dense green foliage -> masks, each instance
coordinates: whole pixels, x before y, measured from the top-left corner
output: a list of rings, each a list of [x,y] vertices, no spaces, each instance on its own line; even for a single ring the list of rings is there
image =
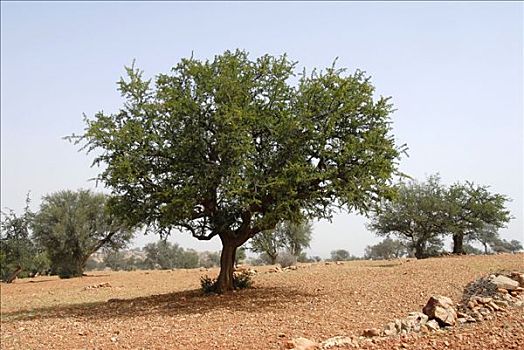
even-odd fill
[[[474,236],[488,227],[491,231],[496,231],[504,226],[511,219],[510,212],[504,207],[509,198],[503,195],[489,192],[488,187],[476,185],[467,181],[465,184],[456,183],[449,188],[445,199],[448,205],[447,212],[449,222],[447,223],[448,231],[452,236],[453,240],[453,253],[461,254],[464,253],[462,246],[465,238],[469,236]]]
[[[157,242],[148,244],[143,248],[146,254],[145,265],[150,269],[194,268],[199,267],[199,257],[196,251],[189,249],[186,250],[177,244],[173,244],[165,240],[161,240]]]
[[[60,191],[43,197],[39,212],[35,216],[33,222],[34,237],[39,244],[45,248],[50,259],[52,272],[64,278],[81,276],[89,256],[101,248],[112,249],[119,249],[125,246],[132,237],[132,232],[122,220],[109,213],[106,204],[108,199],[106,195],[93,193],[87,190],[74,191]]]
[[[251,288],[253,284],[252,277],[248,272],[242,272],[240,273],[234,273],[233,278],[233,289],[236,290]],[[206,275],[200,278],[201,290],[206,294],[215,293],[220,292],[218,288],[218,283],[216,278],[212,278]]]
[[[8,212],[2,212],[2,216],[0,236],[0,278],[5,281],[11,277],[25,277],[39,273],[45,273],[49,268],[49,261],[43,248],[37,244],[32,240],[31,227],[34,215],[29,208],[29,198],[28,196],[23,214],[18,216],[11,210]]]
[[[364,255],[366,259],[386,259],[399,258],[407,254],[407,250],[405,245],[399,240],[395,240],[388,237],[381,242],[375,245],[367,246],[365,250],[365,255]]]
[[[232,268],[237,248],[262,231],[271,230],[282,220],[297,222],[304,218],[331,218],[334,207],[366,212],[379,200],[392,194],[390,182],[397,169],[397,161],[402,150],[395,145],[389,118],[392,108],[387,98],[373,99],[374,89],[369,78],[361,70],[351,74],[334,67],[308,75],[300,74],[296,80],[295,65],[286,56],[276,57],[266,55],[252,61],[245,52],[239,50],[218,55],[211,62],[185,58],[167,74],[160,74],[153,80],[144,79],[142,73],[133,67],[127,69],[128,77],[119,81],[119,89],[125,100],[122,108],[114,114],[97,113],[87,124],[84,134],[74,139],[90,151],[97,150],[95,164],[104,164],[104,169],[98,178],[113,192],[112,211],[133,224],[144,224],[151,229],[167,234],[173,229],[187,230],[198,239],[207,240],[219,235],[224,247],[221,259],[220,290],[232,289]]]
[[[414,251],[416,258],[422,258],[438,254],[442,251],[443,244],[442,240],[445,235],[450,235],[453,239],[453,253],[464,253],[463,244],[464,237],[479,238],[485,229],[497,230],[510,220],[509,211],[503,206],[508,199],[504,195],[490,193],[485,186],[478,186],[471,183],[462,184],[458,183],[448,187],[442,185],[438,176],[434,175],[428,178],[426,182],[411,181],[407,183],[401,183],[398,187],[398,195],[393,200],[383,201],[372,217],[368,227],[380,236],[397,235],[409,249]]]

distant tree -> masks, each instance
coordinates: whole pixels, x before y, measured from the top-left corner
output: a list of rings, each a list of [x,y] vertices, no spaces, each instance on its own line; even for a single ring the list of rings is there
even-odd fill
[[[522,244],[520,241],[516,240],[508,241],[504,239],[499,239],[491,243],[491,248],[492,248],[494,252],[499,253],[510,252],[515,253],[522,250],[523,248]]]
[[[463,244],[465,239],[469,236],[473,236],[482,231],[487,229],[495,232],[500,228],[504,227],[510,220],[511,216],[504,204],[510,199],[504,195],[488,192],[489,187],[476,185],[470,182],[466,182],[465,184],[457,183],[451,186],[446,194],[446,199],[448,216],[447,231],[452,234],[453,242],[453,254],[464,254]]]
[[[149,243],[143,248],[146,255],[145,263],[148,268],[153,269],[159,268],[160,269],[187,268],[194,268],[198,267],[199,261],[199,257],[197,252],[193,250],[185,250],[177,244],[173,244],[165,240],[161,240],[155,243]]]
[[[477,231],[467,235],[464,237],[465,241],[464,245],[471,243],[476,241],[481,243],[484,248],[484,254],[489,254],[489,249],[492,245],[496,245],[500,241],[500,237],[497,230],[497,227],[492,225],[485,225]],[[467,253],[469,252],[466,249],[463,250]]]
[[[367,246],[365,250],[365,259],[384,259],[399,258],[407,254],[406,246],[399,240],[394,240],[390,238],[386,238],[381,242],[375,245]]]
[[[242,247],[238,247],[236,252],[235,263],[236,264],[241,264],[246,258],[246,249],[248,248]]]
[[[523,246],[521,241],[515,240],[511,240],[509,243],[509,249],[512,253],[516,253],[523,250]]]
[[[87,261],[85,265],[85,271],[102,270],[106,268],[106,266],[103,261],[98,261],[90,257]]]
[[[468,243],[464,243],[463,247],[464,249],[464,253],[466,254],[470,254],[479,255],[483,254],[483,251],[479,249]]]
[[[285,249],[292,255],[298,258],[304,249],[310,247],[310,243],[312,236],[312,224],[306,221],[298,223],[285,222],[283,226],[284,231],[283,234],[283,244]]]
[[[220,265],[220,252],[204,252],[200,254],[199,262],[199,266],[202,267],[208,268],[218,266]]]
[[[9,209],[8,212],[1,212],[2,217],[0,235],[0,278],[10,284],[17,276],[23,277],[44,272],[49,268],[49,261],[43,248],[37,244],[32,239],[31,227],[34,216],[29,207],[30,203],[29,194],[26,199],[26,205],[22,214],[18,216],[14,211]]]
[[[345,261],[349,260],[351,256],[349,252],[346,250],[342,249],[338,249],[338,250],[331,251],[331,260],[334,261]]]
[[[46,249],[51,263],[52,271],[62,278],[66,278],[82,276],[86,264],[89,257],[101,248],[112,249],[119,249],[125,246],[132,237],[132,230],[120,219],[109,213],[106,206],[108,199],[106,195],[93,193],[88,190],[80,190],[75,192],[71,191],[61,191],[44,196],[39,212],[34,216],[33,227],[35,239]]]
[[[273,230],[267,230],[260,233],[250,240],[250,250],[256,253],[263,254],[262,259],[264,261],[267,256],[267,262],[272,265],[276,263],[279,251],[284,248],[283,228],[283,224],[281,223]]]
[[[237,248],[262,232],[273,229],[282,220],[298,221],[304,218],[332,218],[334,207],[365,213],[383,196],[391,196],[391,179],[397,172],[398,160],[403,148],[395,145],[390,116],[393,109],[388,98],[374,99],[375,92],[369,77],[360,71],[350,74],[333,66],[324,70],[298,76],[298,81],[294,81],[296,63],[284,56],[274,57],[267,55],[251,61],[246,52],[238,50],[218,55],[212,60],[184,59],[167,74],[161,74],[153,80],[144,79],[141,72],[133,67],[127,69],[128,79],[120,79],[119,89],[125,100],[121,109],[113,114],[96,113],[93,120],[86,120],[87,126],[83,135],[70,138],[84,144],[87,151],[97,150],[95,164],[106,164],[99,178],[114,194],[112,210],[134,224],[144,224],[151,229],[167,234],[174,229],[184,230],[201,240],[209,240],[218,235],[222,243],[221,268],[216,286],[218,293],[233,290],[233,267]]]
[[[110,251],[105,255],[103,260],[103,264],[108,267],[112,270],[115,271],[124,270],[128,270],[132,269],[129,265],[124,253],[119,251]]]
[[[408,249],[414,251],[415,258],[424,258],[437,253],[443,247],[442,236],[448,232],[449,221],[447,215],[446,189],[440,185],[440,179],[436,174],[428,178],[426,182],[420,183],[416,181],[411,181],[407,183],[401,183],[398,187],[398,194],[393,200],[383,201],[372,216],[368,227],[379,236],[388,236],[393,235],[398,236]]]
[[[253,252],[260,253],[265,253],[269,259],[268,263],[275,264],[276,261],[280,252],[284,250],[297,258],[301,255],[303,249],[308,248],[311,240],[312,226],[309,222],[295,223],[285,221],[278,224],[274,230],[269,230],[261,233],[253,238],[252,237],[250,248]]]

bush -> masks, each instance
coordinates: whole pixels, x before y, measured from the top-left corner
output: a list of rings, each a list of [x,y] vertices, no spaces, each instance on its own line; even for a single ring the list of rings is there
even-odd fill
[[[242,272],[240,273],[234,273],[233,278],[233,286],[235,290],[240,289],[246,289],[251,287],[253,283],[251,276],[248,272]],[[206,275],[200,278],[201,288],[205,295],[206,294],[216,293],[217,289],[217,278],[212,278]]]

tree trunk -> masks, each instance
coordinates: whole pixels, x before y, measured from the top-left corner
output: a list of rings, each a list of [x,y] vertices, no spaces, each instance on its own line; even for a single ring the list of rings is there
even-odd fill
[[[17,278],[18,274],[22,271],[22,267],[20,266],[18,266],[15,271],[12,272],[9,276],[6,281],[6,283],[11,283]]]
[[[487,243],[482,243],[484,247],[484,254],[487,255],[488,253],[488,247]]]
[[[415,257],[418,259],[422,259],[426,257],[424,251],[423,247],[421,246],[416,246],[415,249]]]
[[[464,254],[463,245],[463,234],[454,234],[453,237],[453,254]]]
[[[220,263],[221,269],[217,281],[216,289],[217,293],[225,293],[234,290],[233,279],[234,265],[236,253],[237,246],[229,242],[223,240],[223,246],[221,254]]]

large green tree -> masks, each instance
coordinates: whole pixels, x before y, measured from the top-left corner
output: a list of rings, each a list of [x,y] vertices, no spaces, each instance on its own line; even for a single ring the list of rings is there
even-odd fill
[[[397,160],[402,149],[396,145],[391,130],[391,105],[388,98],[374,99],[375,90],[368,77],[361,70],[351,74],[334,67],[310,74],[295,74],[296,64],[285,56],[275,57],[266,55],[252,61],[246,52],[238,50],[218,55],[212,60],[184,59],[167,74],[160,74],[153,80],[144,78],[142,72],[132,67],[127,69],[127,78],[119,81],[119,89],[125,101],[120,110],[113,114],[97,113],[93,119],[86,119],[87,126],[84,133],[75,139],[89,151],[97,150],[94,163],[106,165],[99,178],[113,192],[112,211],[135,224],[141,223],[166,234],[174,229],[186,230],[199,240],[209,240],[218,236],[222,242],[221,267],[217,285],[218,293],[233,289],[233,266],[236,249],[261,232],[272,229],[282,220],[299,221],[303,218],[331,218],[335,206],[365,212],[379,199],[392,193],[390,180],[397,170]]]
[[[75,192],[67,190],[57,192],[44,196],[39,211],[34,218],[33,225],[34,237],[46,249],[51,262],[52,271],[63,278],[82,276],[88,258],[95,252],[102,248],[119,249],[125,246],[131,240],[133,232],[123,220],[110,213],[107,207],[108,196],[100,193],[93,193],[88,190],[80,190]]]
[[[501,194],[491,193],[488,186],[484,186],[476,185],[470,182],[466,182],[465,184],[457,183],[453,185],[448,189],[446,199],[448,205],[449,221],[450,219],[448,230],[451,233],[453,241],[453,254],[464,254],[463,244],[465,239],[469,236],[474,236],[482,231],[489,230],[497,232],[497,230],[503,227],[510,221],[511,217],[509,210],[506,209],[505,205],[509,198]]]

